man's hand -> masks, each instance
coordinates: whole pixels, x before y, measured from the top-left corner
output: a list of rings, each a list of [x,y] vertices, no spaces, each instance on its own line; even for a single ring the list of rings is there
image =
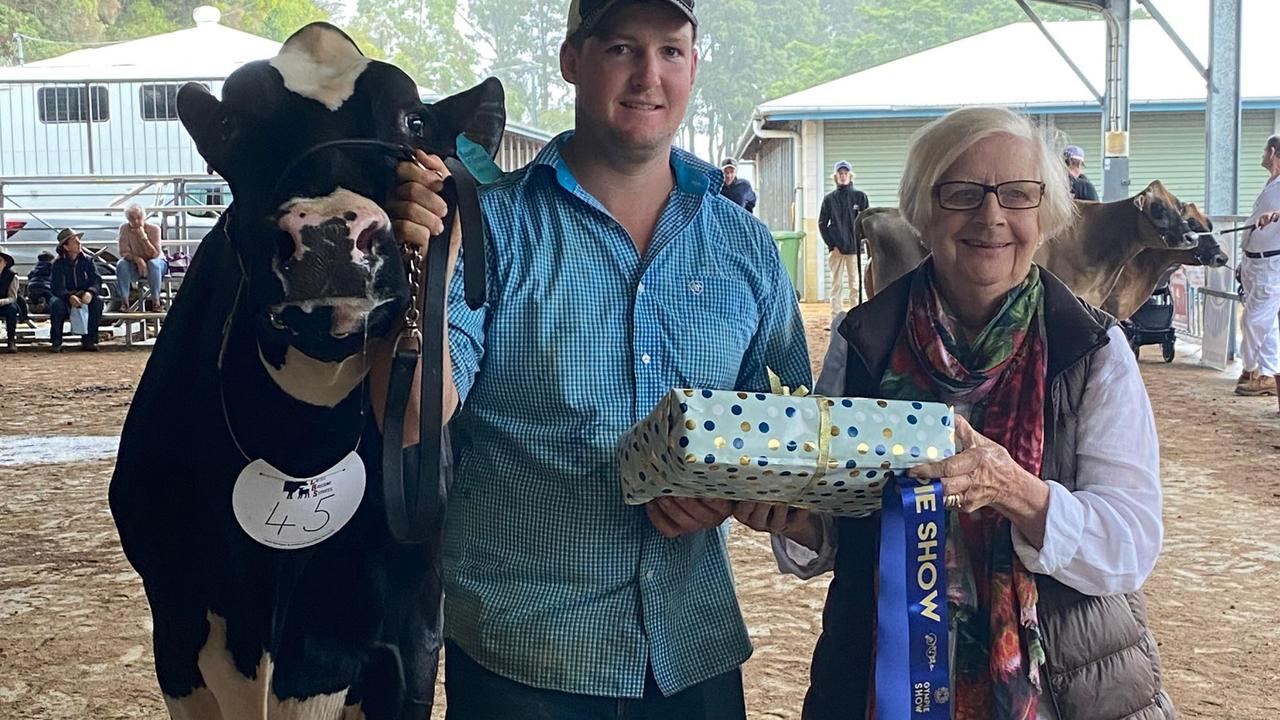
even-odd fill
[[[148,264],[142,258],[135,258],[133,261],[139,273],[140,277],[144,279],[148,277]]]
[[[733,502],[726,500],[702,499],[673,497],[660,497],[644,505],[649,519],[664,537],[675,538],[688,533],[717,527],[727,519],[733,509]]]
[[[738,521],[756,531],[767,532],[784,536],[816,552],[820,551],[822,544],[822,530],[820,518],[807,510],[776,504],[741,501],[736,504],[733,515]]]
[[[73,293],[68,297],[68,304],[73,308],[78,308],[82,306],[82,302],[79,296]]]
[[[401,161],[396,168],[397,185],[392,202],[388,202],[393,231],[402,245],[416,247],[425,256],[430,239],[442,233],[448,208],[441,194],[448,171],[441,159],[415,149],[415,162]],[[389,336],[373,354],[371,373],[371,400],[379,426],[384,418],[391,363],[399,331]],[[419,442],[420,385],[422,368],[420,359],[412,384],[405,413],[403,447],[409,447]],[[447,423],[458,406],[458,396],[452,380],[452,366],[446,341],[442,363],[445,383],[442,412]],[[454,223],[450,237],[445,287],[443,291],[447,295],[461,244],[461,223]],[[421,295],[410,301],[422,304]],[[419,290],[425,294],[425,283]],[[438,362],[428,357],[427,362]]]
[[[1274,222],[1280,220],[1280,211],[1273,211],[1271,212],[1265,213],[1258,218],[1256,225],[1256,229],[1261,229]]]

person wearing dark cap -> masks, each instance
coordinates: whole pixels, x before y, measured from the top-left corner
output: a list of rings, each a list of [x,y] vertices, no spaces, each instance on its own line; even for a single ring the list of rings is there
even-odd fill
[[[626,505],[619,484],[618,441],[674,387],[768,392],[770,367],[791,387],[810,384],[811,373],[800,310],[772,237],[761,221],[717,199],[722,183],[719,169],[672,145],[688,105],[698,63],[692,0],[574,0],[560,56],[562,76],[575,87],[575,129],[552,139],[529,165],[480,190],[487,225],[488,303],[474,311],[465,305],[460,271],[451,285],[444,417],[449,417],[456,461],[444,533],[447,720],[530,718],[665,718],[684,720],[742,720],[746,717],[740,668],[752,649],[735,595],[723,530],[732,502],[664,496],[644,505]],[[398,166],[400,202],[390,208],[402,241],[420,246],[440,224],[441,164],[424,155]]]
[[[724,178],[720,193],[736,204],[743,207],[749,212],[753,212],[757,202],[757,196],[750,182],[737,176],[736,163],[733,158],[726,158],[721,163],[721,168]]]
[[[83,350],[96,352],[98,329],[103,309],[103,302],[99,294],[101,283],[101,278],[91,258],[80,250],[83,234],[64,227],[58,234],[58,257],[53,264],[52,291],[53,296],[50,307],[51,325],[51,352],[58,353],[62,351],[63,325],[69,318],[72,310],[83,307],[88,307],[87,331],[81,336],[81,346]]]
[[[1076,145],[1069,145],[1064,150],[1063,157],[1066,165],[1070,183],[1072,197],[1077,200],[1099,201],[1099,195],[1090,180],[1083,173],[1086,163],[1083,149]]]
[[[869,206],[867,194],[853,186],[854,175],[850,163],[840,160],[834,165],[833,176],[836,188],[826,195],[821,206],[818,224],[820,233],[829,252],[828,261],[832,275],[831,305],[833,315],[843,310],[841,298],[843,291],[842,275],[848,279],[850,304],[854,303],[855,283],[861,283],[856,262],[859,252],[855,238],[855,223],[859,214]]]
[[[15,260],[12,256],[0,250],[0,315],[4,320],[7,333],[5,351],[9,353],[16,353],[16,331],[19,314],[18,275],[14,272]]]

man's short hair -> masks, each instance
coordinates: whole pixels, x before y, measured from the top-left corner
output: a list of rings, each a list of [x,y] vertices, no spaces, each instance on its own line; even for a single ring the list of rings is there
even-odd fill
[[[1280,135],[1273,135],[1266,141],[1266,148],[1270,149],[1274,152],[1280,153]]]
[[[125,216],[128,217],[134,214],[139,215],[145,219],[146,214],[142,206],[136,203],[132,203],[125,208]]]

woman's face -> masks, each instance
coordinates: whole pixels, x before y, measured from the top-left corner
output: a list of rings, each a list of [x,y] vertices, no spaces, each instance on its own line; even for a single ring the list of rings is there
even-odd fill
[[[80,242],[78,238],[73,237],[65,243],[64,248],[66,256],[73,258],[77,256],[80,252],[81,246]]]
[[[1029,272],[1033,257],[1043,238],[1039,221],[1039,209],[1007,209],[1000,206],[994,193],[986,193],[979,208],[964,211],[941,209],[934,195],[933,216],[924,234],[925,242],[933,252],[935,270],[944,286],[960,296],[948,300],[962,302],[970,291],[982,296],[1008,291],[1020,283]],[[951,181],[970,181],[992,186],[1015,180],[1044,181],[1037,162],[1037,149],[1030,141],[1007,135],[994,135],[977,142],[958,158],[938,179],[939,183]]]

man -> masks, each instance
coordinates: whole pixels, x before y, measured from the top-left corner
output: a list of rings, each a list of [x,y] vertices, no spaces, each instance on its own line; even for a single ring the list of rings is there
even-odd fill
[[[127,307],[130,289],[134,283],[142,279],[147,281],[150,292],[145,304],[146,312],[160,312],[160,282],[168,268],[160,246],[160,230],[156,225],[146,222],[143,209],[134,203],[125,210],[126,222],[120,226],[117,239],[119,260],[116,267],[119,296],[123,306]]]
[[[725,158],[720,165],[723,175],[723,184],[720,190],[720,194],[728,198],[736,204],[743,207],[749,212],[753,212],[757,202],[757,196],[750,182],[742,178],[737,177],[736,170],[736,163],[733,158]]]
[[[798,305],[770,235],[762,224],[719,198],[717,169],[671,146],[687,106],[697,66],[692,0],[574,0],[561,53],[562,75],[576,87],[575,130],[554,138],[530,165],[481,190],[488,224],[488,304],[476,312],[465,308],[458,271],[450,293],[450,356],[445,369],[461,406],[451,424],[458,457],[446,524],[445,563],[448,719],[461,720],[538,717],[596,719],[626,717],[741,720],[745,717],[740,668],[751,649],[735,597],[721,526],[732,503],[664,497],[640,508],[623,504],[615,444],[671,387],[767,389],[766,366],[792,387],[809,382],[810,372]],[[395,225],[404,241],[418,244],[439,228],[442,164],[423,154],[423,167],[401,163]]]
[[[1099,201],[1098,193],[1089,179],[1082,173],[1086,164],[1084,152],[1079,146],[1069,145],[1064,150],[1064,158],[1071,186],[1071,193],[1073,198],[1078,200]]]
[[[52,299],[50,304],[51,328],[50,332],[51,352],[62,353],[63,325],[70,317],[71,311],[85,307],[88,315],[86,332],[81,336],[81,347],[83,351],[98,352],[98,330],[104,304],[99,294],[101,278],[91,257],[82,252],[80,240],[84,235],[70,228],[62,228],[57,235],[58,258],[52,263]]]
[[[1243,370],[1235,389],[1236,394],[1246,396],[1276,395],[1275,375],[1280,365],[1280,331],[1277,327],[1277,319],[1280,314],[1280,223],[1269,222],[1275,209],[1280,208],[1280,135],[1267,139],[1261,165],[1269,171],[1269,179],[1255,202],[1249,224],[1258,224],[1257,228],[1246,233],[1242,242],[1244,256],[1240,259],[1238,272],[1244,291],[1244,309],[1241,320],[1241,355]]]
[[[854,231],[857,216],[868,207],[869,201],[867,195],[853,186],[854,175],[850,163],[842,160],[835,164],[833,174],[836,188],[825,196],[821,206],[818,227],[829,253],[828,261],[832,274],[832,287],[831,306],[833,315],[843,311],[841,296],[843,292],[842,275],[848,278],[850,301],[853,305],[855,279],[860,284],[861,278],[856,276],[858,269],[855,262],[858,252]]]

